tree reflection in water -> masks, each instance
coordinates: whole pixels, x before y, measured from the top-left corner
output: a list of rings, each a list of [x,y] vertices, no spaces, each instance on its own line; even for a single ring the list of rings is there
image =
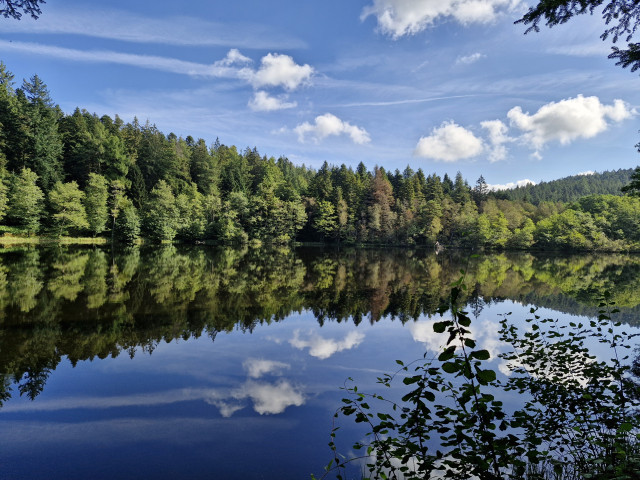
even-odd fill
[[[373,324],[385,316],[405,323],[433,314],[449,294],[450,284],[458,278],[461,267],[467,271],[468,290],[464,293],[471,310],[480,312],[485,304],[507,299],[578,315],[597,316],[598,298],[606,289],[612,292],[622,320],[635,325],[640,311],[640,257],[624,255],[580,255],[565,257],[524,254],[494,254],[468,260],[463,253],[438,255],[422,250],[327,250],[315,248],[243,249],[166,246],[162,248],[133,248],[112,254],[104,250],[60,247],[49,249],[23,248],[3,250],[0,257],[0,371],[4,376],[0,388],[0,401],[8,401],[14,389],[32,399],[42,392],[49,375],[65,356],[75,366],[79,361],[141,351],[151,353],[160,342],[209,335],[238,328],[249,332],[258,324],[281,321],[293,312],[312,311],[320,326],[328,321],[361,323],[365,319]],[[291,345],[321,357],[327,349],[349,348],[299,333]],[[344,340],[357,345],[358,337]]]

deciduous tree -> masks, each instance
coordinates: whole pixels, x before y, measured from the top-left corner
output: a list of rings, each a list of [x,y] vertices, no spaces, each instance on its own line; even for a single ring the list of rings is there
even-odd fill
[[[40,217],[42,212],[44,195],[42,191],[36,183],[38,178],[36,173],[27,168],[23,168],[19,175],[14,175],[11,187],[9,201],[9,217],[17,224],[22,227],[30,233],[35,233],[39,230],[40,224]]]
[[[49,193],[48,197],[50,206],[53,213],[53,219],[56,225],[56,233],[59,235],[65,235],[71,230],[78,231],[89,227],[85,209],[83,203],[85,195],[79,188],[77,182],[73,181],[67,183],[57,182]]]

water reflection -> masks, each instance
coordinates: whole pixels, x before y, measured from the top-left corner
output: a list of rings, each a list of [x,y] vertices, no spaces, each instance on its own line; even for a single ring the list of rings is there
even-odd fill
[[[239,329],[250,333],[259,325],[277,322],[296,312],[310,311],[321,326],[326,322],[375,323],[386,317],[408,324],[415,341],[435,350],[441,341],[434,337],[429,319],[446,297],[451,283],[459,277],[461,268],[466,270],[466,302],[477,317],[486,306],[507,299],[578,315],[597,315],[598,296],[608,289],[621,310],[621,319],[636,324],[640,307],[640,257],[624,255],[585,255],[564,257],[523,254],[502,254],[470,259],[461,254],[436,255],[420,250],[361,250],[277,249],[273,250],[189,248],[169,246],[163,248],[131,249],[115,253],[103,250],[59,247],[47,249],[29,248],[7,249],[0,253],[0,372],[4,373],[0,388],[0,400],[5,401],[15,392],[32,399],[42,393],[49,375],[65,357],[75,366],[79,361],[152,352],[163,342],[207,336],[214,340],[218,333]],[[300,388],[279,377],[266,383],[262,376],[282,374],[288,367],[276,361],[262,359],[245,362],[247,382],[224,394],[210,398],[228,417],[249,401],[259,413],[276,413],[305,400]],[[322,361],[355,348],[365,340],[363,331],[350,331],[339,337],[303,328],[295,330],[285,341],[294,348]],[[497,349],[497,340],[482,318],[473,326],[475,338],[489,351]]]

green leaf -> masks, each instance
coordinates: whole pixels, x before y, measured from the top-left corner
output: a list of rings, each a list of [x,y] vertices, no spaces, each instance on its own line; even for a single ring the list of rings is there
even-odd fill
[[[455,356],[455,352],[456,348],[455,346],[451,346],[446,349],[439,355],[438,360],[442,362],[444,362],[449,360]]]
[[[490,358],[490,353],[486,350],[478,350],[480,351],[475,351],[470,353],[471,358],[475,358],[479,360],[489,360]]]
[[[406,385],[412,384],[418,382],[422,377],[419,375],[415,375],[417,376],[410,377],[406,377],[403,379],[403,383]]]
[[[632,430],[634,425],[628,422],[625,422],[620,425],[619,430],[621,432],[628,432]]]
[[[444,332],[446,328],[451,322],[447,321],[441,321],[443,322],[438,322],[434,323],[433,327],[433,331],[436,333],[442,333]]]
[[[447,373],[452,374],[460,370],[460,366],[456,363],[452,362],[447,362],[442,365],[442,370],[446,372]]]
[[[492,382],[496,380],[496,375],[495,371],[488,369],[486,370],[479,370],[476,375],[479,381],[485,382],[488,383]]]

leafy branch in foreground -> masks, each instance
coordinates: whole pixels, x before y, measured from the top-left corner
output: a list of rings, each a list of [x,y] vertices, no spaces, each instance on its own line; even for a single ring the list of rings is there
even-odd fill
[[[353,444],[355,450],[365,452],[359,457],[347,459],[339,454],[335,443],[337,427],[332,429],[330,446],[334,458],[327,467],[324,477],[333,474],[339,479],[345,478],[347,465],[361,461],[367,466],[362,478],[399,479],[423,479],[427,478],[496,480],[500,479],[561,480],[587,479],[632,480],[640,467],[640,429],[638,385],[630,378],[629,342],[635,335],[620,330],[621,325],[612,321],[612,303],[605,299],[599,316],[587,325],[571,322],[566,325],[556,320],[541,319],[534,308],[523,333],[505,317],[501,322],[501,340],[510,348],[499,356],[507,365],[511,375],[500,380],[495,371],[486,366],[490,353],[477,347],[470,330],[471,318],[457,304],[461,292],[465,287],[462,278],[453,285],[449,305],[440,308],[441,316],[450,311],[451,319],[436,322],[433,327],[436,333],[448,334],[446,342],[437,356],[406,365],[398,359],[400,370],[377,379],[382,386],[388,387],[402,374],[404,384],[412,388],[398,403],[380,395],[361,393],[356,386],[344,388],[349,394],[335,416],[353,416],[356,422],[368,426],[367,440]],[[604,362],[591,353],[587,345],[596,343],[608,346],[612,357]],[[516,406],[509,409],[504,406],[503,399]]]

